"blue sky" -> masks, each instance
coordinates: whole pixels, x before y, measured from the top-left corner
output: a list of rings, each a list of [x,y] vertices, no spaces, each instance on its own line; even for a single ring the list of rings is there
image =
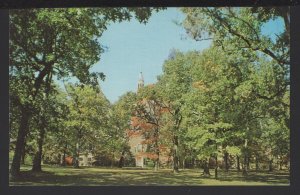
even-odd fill
[[[106,76],[105,82],[101,82],[101,88],[108,99],[113,103],[123,94],[128,91],[136,91],[139,74],[141,70],[144,76],[145,84],[155,83],[158,75],[162,73],[162,67],[163,63],[168,57],[170,51],[173,47],[181,51],[200,50],[209,46],[209,41],[205,41],[197,42],[189,38],[181,38],[186,37],[185,30],[181,27],[175,24],[174,20],[179,21],[183,20],[184,16],[180,11],[175,8],[168,8],[167,10],[156,13],[153,14],[147,24],[141,24],[136,20],[132,20],[129,22],[124,22],[112,24],[108,28],[99,39],[101,44],[108,47],[108,51],[103,53],[99,62],[92,67],[91,71],[103,72]]]
[[[162,66],[164,62],[168,57],[170,50],[174,48],[184,52],[191,50],[202,50],[210,45],[210,41],[204,41],[198,42],[187,37],[184,29],[173,22],[176,21],[183,21],[184,15],[176,8],[168,8],[167,10],[156,13],[153,13],[147,24],[142,24],[134,19],[128,22],[112,23],[99,39],[100,43],[109,48],[101,56],[100,61],[94,65],[91,71],[103,72],[106,76],[105,82],[101,82],[101,89],[111,103],[116,102],[121,95],[128,91],[136,91],[139,74],[142,70],[146,84],[155,83],[158,75],[162,74]],[[270,37],[275,38],[274,33],[282,32],[283,20],[276,20],[263,25],[262,32]]]

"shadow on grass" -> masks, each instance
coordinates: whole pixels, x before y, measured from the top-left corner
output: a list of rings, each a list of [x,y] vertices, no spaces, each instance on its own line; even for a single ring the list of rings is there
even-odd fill
[[[253,182],[261,182],[270,184],[275,185],[280,184],[284,184],[288,185],[290,181],[290,176],[288,172],[286,171],[272,171],[274,172],[262,171],[257,172],[255,171],[250,171],[249,170],[248,175],[244,176],[243,177],[242,172],[232,171],[228,172],[230,173],[222,172],[220,175],[218,179],[220,181],[234,181]]]
[[[175,175],[170,171],[163,171],[155,172],[151,170],[145,170],[147,171],[140,170],[132,172],[128,171],[122,171],[122,172],[107,170],[103,170],[97,173],[91,172],[87,169],[72,169],[71,172],[66,171],[65,172],[56,172],[44,171],[40,173],[29,171],[22,171],[20,177],[10,182],[12,186],[13,185],[71,185],[82,186],[105,185],[115,185],[119,186],[126,185],[191,185],[194,183],[201,184],[201,178],[194,176],[188,176],[179,174]]]
[[[120,169],[116,168],[112,169],[106,168],[95,168],[95,167],[76,169],[69,167],[56,167],[47,166],[43,167],[44,172],[36,173],[26,169],[22,171],[20,176],[9,184],[15,186],[24,185],[53,186],[102,186],[106,185],[113,186],[121,186],[125,185],[128,186],[132,185],[137,186],[143,186],[148,185],[157,186],[172,185],[181,186],[190,185],[188,186],[201,185],[222,185],[223,183],[230,182],[237,183],[237,185],[244,185],[250,181],[273,185],[280,184],[289,184],[289,174],[285,172],[271,173],[263,172],[257,173],[253,172],[249,172],[249,175],[245,177],[240,173],[233,171],[228,173],[220,172],[219,179],[215,180],[212,175],[211,177],[206,177],[200,176],[202,170],[183,170],[176,174],[173,173],[172,170],[159,170],[159,171],[135,169]]]

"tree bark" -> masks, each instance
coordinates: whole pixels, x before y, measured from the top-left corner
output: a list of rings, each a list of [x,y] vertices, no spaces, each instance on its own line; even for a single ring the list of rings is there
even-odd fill
[[[248,175],[247,170],[247,169],[248,154],[246,153],[248,153],[247,149],[248,141],[249,140],[245,139],[245,145],[244,143],[245,150],[244,155],[243,170],[242,174],[245,176]],[[249,130],[248,126],[247,129],[248,130]]]
[[[248,157],[247,160],[247,170],[250,170],[250,157]]]
[[[21,157],[22,153],[23,146],[24,148],[26,135],[28,134],[29,128],[29,120],[31,116],[30,110],[29,108],[31,104],[28,104],[21,107],[21,118],[17,139],[16,146],[12,163],[10,173],[12,179],[13,179],[18,176],[19,176],[20,172]],[[40,88],[42,81],[43,83],[43,79],[50,71],[51,73],[52,64],[47,64],[42,71],[39,72],[39,74],[37,78],[35,78],[34,85],[33,99],[33,101],[34,101]]]
[[[196,168],[196,162],[194,161],[196,161],[194,157],[192,160],[192,167],[195,168]]]
[[[22,152],[25,142],[25,138],[28,132],[29,126],[29,119],[30,115],[28,110],[26,108],[22,108],[24,109],[21,109],[21,119],[19,128],[18,133],[17,140],[12,163],[10,172],[12,179],[16,177],[20,174],[20,164]]]
[[[239,173],[240,169],[240,159],[238,155],[236,156],[237,162],[237,170]]]
[[[228,172],[229,168],[228,158],[228,154],[229,153],[225,152],[224,157],[225,167],[225,171]]]
[[[174,144],[173,159],[173,172],[175,173],[179,172],[178,158],[177,154],[178,144],[178,137],[176,136],[175,135],[173,139]]]
[[[259,156],[260,155],[256,154],[255,159],[255,167],[256,171],[259,171]]]
[[[155,171],[158,171],[159,167],[159,149],[157,146],[156,151],[157,159],[155,161]]]
[[[290,16],[289,7],[279,7],[281,8],[277,8],[279,9],[279,13],[281,13],[279,15],[283,18],[285,27],[287,34],[288,38],[290,38]]]
[[[24,165],[25,165],[26,149],[25,146],[26,148],[25,143],[22,149],[21,160],[21,164]],[[26,142],[25,140],[24,143]]]
[[[243,169],[243,173],[241,173],[245,176],[248,175],[247,170],[247,161],[248,159],[246,154],[245,153],[244,158]]]
[[[159,167],[159,149],[156,153],[157,155],[157,159],[155,161],[155,171],[158,171]]]
[[[122,168],[124,165],[124,159],[125,151],[122,151],[122,152],[119,162],[119,168]]]
[[[67,145],[66,143],[63,151],[63,155],[62,159],[63,157],[61,165],[64,166],[66,166],[66,155]]]
[[[209,175],[210,176],[211,175],[209,171],[209,167],[208,163],[209,165],[208,161],[210,160],[206,159],[205,159],[203,169],[203,173],[201,174],[206,176]]]
[[[218,179],[218,159],[216,154],[215,159],[216,163],[215,164],[215,179]]]
[[[281,156],[280,155],[279,164],[279,170],[282,170],[283,161],[283,157]]]
[[[39,172],[43,171],[42,170],[41,165],[42,158],[42,154],[43,150],[42,151],[44,141],[45,133],[45,120],[43,116],[42,116],[41,120],[40,129],[38,140],[38,150],[35,155],[34,158],[33,162],[32,171]]]
[[[160,154],[158,142],[159,130],[157,127],[155,130],[154,138],[155,136],[155,150],[157,157],[156,161],[155,162],[155,170],[156,172],[159,168],[159,156]]]
[[[269,161],[269,171],[272,172],[273,170],[273,164],[272,166],[273,162],[273,158],[272,157]]]
[[[111,160],[111,168],[113,168],[114,165],[114,154],[113,155]],[[114,152],[113,152],[114,153]]]
[[[73,167],[75,168],[79,168],[79,143],[77,143],[75,147],[75,154],[73,160]]]

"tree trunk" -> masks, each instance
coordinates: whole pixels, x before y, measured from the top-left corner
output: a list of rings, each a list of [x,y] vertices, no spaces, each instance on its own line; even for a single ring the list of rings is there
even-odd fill
[[[66,166],[66,158],[65,160],[66,156],[65,150],[62,157],[61,166]]]
[[[25,138],[28,133],[29,128],[30,110],[29,108],[30,104],[27,104],[21,108],[21,118],[17,139],[16,146],[12,163],[10,173],[12,180],[20,174],[20,167],[22,148],[24,147],[25,143]],[[35,90],[33,96],[33,101],[34,101],[39,90],[44,77],[50,72],[51,72],[52,66],[54,64],[47,64],[43,70],[39,72],[39,74],[35,79],[34,84],[34,88]]]
[[[111,162],[111,168],[113,168],[114,164],[114,159],[115,157],[114,152],[116,151],[113,150],[112,154],[113,154]]]
[[[178,137],[176,136],[175,135],[173,139],[174,145],[173,160],[173,172],[175,173],[179,172],[178,161],[177,151],[178,147]]]
[[[10,172],[12,179],[16,177],[20,174],[20,164],[22,152],[22,150],[25,144],[25,138],[28,132],[29,126],[29,111],[28,111],[25,109],[21,109],[21,119],[19,128],[18,133],[17,140],[12,163]]]
[[[184,157],[182,164],[183,171],[185,168],[185,164],[186,158]]]
[[[206,159],[205,159],[203,169],[203,173],[201,174],[206,176],[209,175],[210,176],[211,175],[209,171],[209,167],[208,163],[209,165],[208,161],[210,160]]]
[[[156,152],[157,156],[157,159],[155,161],[155,171],[158,171],[159,167],[159,152],[160,151]]]
[[[195,168],[196,168],[196,164],[195,161],[196,161],[194,157],[192,160],[192,167]]]
[[[218,159],[216,154],[215,159],[216,163],[215,164],[215,179],[218,179]]]
[[[114,162],[114,158],[113,160],[114,156],[111,161],[111,168],[113,168]]]
[[[65,144],[64,151],[63,150],[63,155],[61,164],[62,166],[66,166],[66,156],[67,144]]]
[[[24,165],[25,165],[25,160],[26,154],[25,143],[22,149],[21,160],[21,164]],[[25,141],[24,140],[24,142],[25,142]]]
[[[247,170],[250,170],[250,160],[251,160],[249,156],[247,159]]]
[[[74,168],[79,168],[79,143],[77,143],[75,149],[75,154],[73,159],[73,163],[72,163]]]
[[[155,169],[153,170],[158,171],[159,167],[159,149],[157,146],[156,151],[157,159],[155,161]]]
[[[178,158],[175,154],[173,161],[173,171],[174,173],[178,173],[179,172],[178,163]]]
[[[122,168],[124,165],[124,159],[125,151],[123,151],[120,158],[119,163],[119,168]]]
[[[280,155],[279,164],[279,170],[282,170],[283,161],[283,157],[281,156]]]
[[[246,154],[245,153],[244,158],[243,169],[243,173],[241,173],[245,176],[248,175],[247,170],[247,159],[248,159]]]
[[[242,174],[245,176],[248,175],[247,170],[247,164],[248,158],[247,151],[248,153],[247,148],[248,141],[249,140],[245,139],[245,145],[244,143],[245,150],[244,155],[243,170]],[[248,127],[247,130],[249,129]]]
[[[283,8],[279,8],[279,12],[280,16],[282,16],[284,21],[285,27],[287,33],[286,33],[289,39],[290,37],[290,16],[289,7],[281,7]]]
[[[229,169],[228,158],[228,154],[229,153],[225,152],[224,157],[225,166],[225,170],[227,173]]]
[[[238,155],[236,156],[237,160],[237,170],[239,173],[240,169],[240,159]]]
[[[155,162],[155,170],[156,172],[159,168],[159,157],[160,153],[158,143],[159,129],[157,128],[156,127],[154,137],[156,138],[155,143],[155,150],[157,157],[157,158]]]
[[[42,116],[41,122],[42,124],[40,126],[40,130],[38,139],[37,143],[38,141],[38,150],[35,155],[34,158],[33,162],[32,171],[39,172],[43,171],[42,170],[41,168],[42,154],[43,151],[42,150],[44,141],[45,133],[45,120]]]
[[[269,171],[272,172],[273,170],[273,165],[272,167],[273,159],[272,157],[269,161]]]
[[[255,159],[255,167],[256,171],[259,171],[259,158],[258,154],[256,154]]]

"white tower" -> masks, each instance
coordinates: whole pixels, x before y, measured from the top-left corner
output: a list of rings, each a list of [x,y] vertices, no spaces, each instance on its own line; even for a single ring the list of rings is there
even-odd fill
[[[144,80],[142,72],[140,72],[138,83],[138,90],[143,87],[144,87]]]

